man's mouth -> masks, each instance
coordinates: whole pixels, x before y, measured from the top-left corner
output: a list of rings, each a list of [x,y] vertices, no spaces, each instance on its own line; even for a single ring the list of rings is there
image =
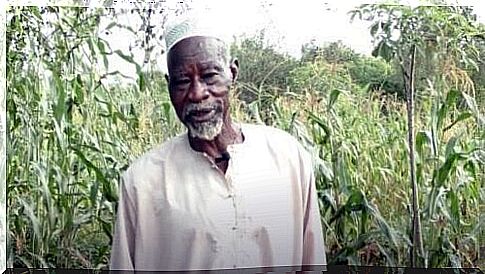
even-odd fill
[[[202,109],[199,109],[190,111],[187,116],[188,119],[194,122],[198,122],[198,123],[207,121],[213,118],[214,117],[216,113],[216,109],[214,108],[206,108]]]

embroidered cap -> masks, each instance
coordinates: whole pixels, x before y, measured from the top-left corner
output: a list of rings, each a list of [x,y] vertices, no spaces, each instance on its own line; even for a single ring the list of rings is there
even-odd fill
[[[216,12],[207,8],[204,9],[192,10],[178,16],[167,25],[165,32],[166,52],[169,52],[173,46],[182,40],[191,37],[198,36],[211,37],[219,39],[227,45],[229,45],[230,37],[229,33],[219,24],[225,24],[224,14]]]

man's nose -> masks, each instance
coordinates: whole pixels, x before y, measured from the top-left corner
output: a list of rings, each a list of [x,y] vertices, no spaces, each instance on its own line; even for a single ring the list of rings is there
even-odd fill
[[[206,85],[198,79],[195,79],[191,84],[189,92],[189,100],[193,102],[200,102],[208,98],[209,96],[209,92]]]

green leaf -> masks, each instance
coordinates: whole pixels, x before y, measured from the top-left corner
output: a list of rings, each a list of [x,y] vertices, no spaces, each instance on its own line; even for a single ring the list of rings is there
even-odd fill
[[[333,89],[329,96],[328,109],[331,109],[337,100],[340,94],[343,93],[347,93],[346,91],[339,89]]]
[[[134,60],[132,54],[131,56],[124,54],[121,50],[117,50],[113,52],[115,53],[119,56],[124,60],[130,63],[135,65],[136,69],[136,73],[139,74],[141,73],[141,66],[137,63]]]
[[[371,204],[366,204],[367,209],[366,209],[375,221],[380,230],[380,234],[384,235],[387,239],[391,245],[391,246],[395,251],[398,248],[397,239],[398,236],[394,229],[389,225],[379,211],[375,206]]]
[[[31,10],[33,15],[37,18],[37,19],[42,20],[42,17],[40,13],[38,8],[37,7],[33,7]]]
[[[139,89],[141,92],[145,91],[146,87],[146,83],[144,74],[143,73],[139,73],[138,76],[138,83]]]
[[[75,100],[76,104],[81,104],[85,101],[84,90],[85,89],[81,76],[78,74],[77,73],[74,84],[74,88]]]
[[[99,183],[97,182],[93,182],[90,189],[90,198],[91,204],[95,209],[97,202],[97,197],[99,189]]]
[[[99,51],[100,49],[101,54],[105,54],[106,52],[106,48],[103,40],[101,39],[97,39],[97,44]]]
[[[374,23],[370,28],[370,33],[373,38],[376,34],[379,28],[380,22],[378,21]]]
[[[485,120],[476,105],[476,102],[474,98],[469,95],[465,93],[462,93],[463,98],[464,98],[466,103],[468,107],[472,112],[477,120],[480,126],[485,125]]]
[[[462,112],[464,113],[460,113],[458,117],[449,125],[444,128],[443,131],[444,132],[445,132],[450,129],[455,125],[460,122],[465,120],[471,117],[473,117],[473,114],[470,112]]]
[[[434,153],[432,143],[432,135],[430,131],[419,131],[416,135],[416,148],[421,157],[422,155],[423,157],[425,145],[426,146],[429,146],[431,150],[433,155],[434,155]]]
[[[357,16],[359,20],[362,20],[362,15],[361,11],[357,9],[358,10],[353,10],[350,12],[348,12],[352,14],[351,15],[350,21],[353,22],[356,16]]]
[[[57,123],[60,123],[62,119],[65,114],[66,108],[65,109],[66,103],[66,94],[65,87],[58,74],[57,73],[53,73],[53,75],[55,82],[56,93],[57,97],[57,101],[54,106],[54,115],[57,121]]]
[[[460,224],[460,206],[459,199],[455,192],[455,191],[452,190],[448,192],[448,196],[450,200],[451,221],[452,224],[455,231],[456,232],[460,232],[458,231]]]
[[[437,123],[437,130],[441,130],[442,125],[448,113],[449,108],[454,104],[455,104],[457,99],[460,94],[460,92],[454,89],[452,89],[447,94],[445,102],[443,102],[438,112]]]
[[[464,155],[461,153],[455,153],[450,152],[443,165],[441,165],[436,174],[435,179],[438,187],[439,186],[443,186],[449,177],[449,175],[453,173],[456,169],[457,165],[457,161],[462,160],[460,159],[465,159]],[[450,143],[450,147],[452,146]]]
[[[364,207],[365,196],[361,189],[355,189],[351,194],[348,200],[346,205],[348,206],[349,210],[354,211],[359,211],[365,208]]]
[[[324,189],[326,190],[319,191],[319,198],[322,202],[322,203],[326,205],[326,207],[330,207],[330,208],[334,213],[337,209],[336,206],[337,208],[336,202],[332,193],[330,189]]]
[[[98,38],[97,43],[98,48],[102,56],[103,60],[103,64],[106,69],[107,69],[109,64],[107,56],[108,55],[112,53],[106,51],[106,41],[100,38]],[[109,50],[111,51],[111,49]],[[108,46],[109,48],[109,45]]]
[[[386,41],[382,40],[375,49],[372,54],[375,57],[380,56],[385,60],[388,62],[390,62],[394,57],[394,50]]]
[[[111,22],[105,29],[105,30],[109,30],[114,27],[118,25],[118,23],[116,22]]]
[[[333,172],[329,163],[325,161],[320,158],[317,159],[317,164],[319,172],[328,180],[330,181],[333,180],[334,176]]]
[[[308,116],[309,120],[318,125],[325,133],[326,134],[323,141],[324,142],[328,141],[331,137],[331,130],[329,126],[319,117],[317,116],[313,113],[309,111],[307,111]]]
[[[106,178],[101,170],[89,160],[85,157],[84,153],[81,152],[78,148],[71,146],[70,145],[70,149],[74,151],[74,152],[86,166],[90,171],[94,171],[96,178],[104,184],[106,183],[109,184],[109,182]]]
[[[337,209],[337,210],[331,218],[330,217],[329,224],[331,224],[335,221],[340,219],[344,217],[348,214],[348,207],[347,207],[344,205]]]
[[[460,137],[458,136],[453,136],[453,137],[449,139],[447,144],[446,147],[445,154],[445,158],[447,158],[453,153],[455,153],[455,151],[454,149],[456,145],[459,140]]]
[[[41,228],[40,230],[41,224],[35,213],[33,208],[30,203],[26,201],[22,198],[17,198],[20,205],[24,208],[27,215],[29,221],[31,222],[33,231],[34,233],[33,238],[38,237],[36,238],[41,239],[42,237]]]

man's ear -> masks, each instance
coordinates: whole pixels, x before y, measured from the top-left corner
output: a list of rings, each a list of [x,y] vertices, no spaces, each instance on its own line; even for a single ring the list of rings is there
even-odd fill
[[[237,59],[238,58],[234,58],[231,62],[230,67],[232,78],[232,82],[235,83],[237,79],[239,71],[239,63]]]

